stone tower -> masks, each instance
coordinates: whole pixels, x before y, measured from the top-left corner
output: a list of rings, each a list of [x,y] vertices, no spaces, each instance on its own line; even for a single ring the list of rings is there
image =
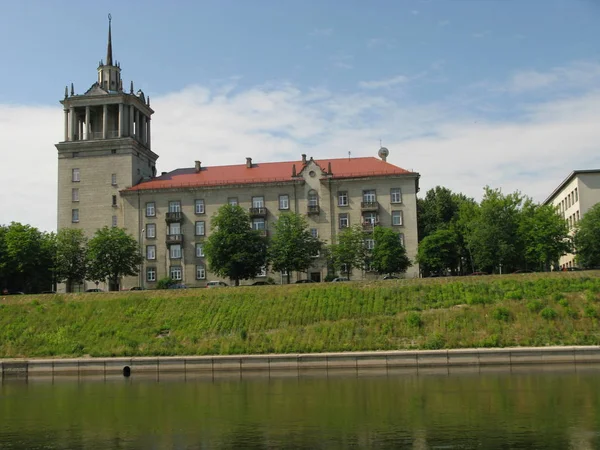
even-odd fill
[[[119,192],[155,175],[157,155],[151,151],[151,117],[153,113],[149,100],[140,89],[135,94],[132,81],[128,93],[123,90],[120,62],[113,61],[111,27],[111,16],[109,15],[108,41],[105,61],[99,61],[97,80],[84,94],[75,94],[73,85],[65,88],[64,99],[60,102],[64,108],[64,140],[56,145],[58,152],[58,229],[69,227],[82,229],[89,238],[96,230],[105,226],[123,226],[123,208]]]

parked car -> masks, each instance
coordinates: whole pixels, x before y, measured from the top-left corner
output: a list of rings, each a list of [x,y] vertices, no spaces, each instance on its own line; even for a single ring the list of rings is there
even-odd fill
[[[333,279],[332,282],[343,282],[348,281],[350,280],[346,277],[337,277]]]
[[[103,290],[98,288],[90,288],[85,291],[86,293],[97,292],[103,292]]]
[[[298,280],[295,282],[296,284],[311,283],[315,283],[315,281],[308,279],[304,279],[302,280]]]
[[[209,281],[206,286],[206,288],[211,288],[228,287],[228,284],[222,281]]]
[[[399,277],[394,275],[385,275],[383,278],[383,280],[398,279],[399,279]]]

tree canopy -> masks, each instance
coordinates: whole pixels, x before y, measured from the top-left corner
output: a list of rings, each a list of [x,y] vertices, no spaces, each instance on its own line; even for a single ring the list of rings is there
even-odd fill
[[[600,266],[600,202],[587,211],[578,224],[574,237],[574,243],[576,254],[576,260],[579,265],[585,268],[591,268]]]
[[[137,275],[139,271],[139,267],[143,260],[136,241],[131,235],[127,234],[126,230],[121,228],[115,227],[110,228],[105,226],[101,229],[97,230],[94,236],[89,242],[87,247],[88,275],[88,279],[95,281],[109,280],[109,290],[118,290],[121,277],[126,276],[133,276]]]
[[[252,229],[249,215],[244,209],[237,205],[231,205],[227,204],[220,207],[218,211],[213,217],[211,221],[212,232],[205,243],[205,253],[211,271],[217,275],[229,278],[238,286],[240,280],[255,277],[267,263],[267,240],[260,235],[259,231]]]
[[[361,225],[355,225],[344,229],[337,235],[337,243],[331,246],[331,256],[335,269],[345,272],[349,280],[353,268],[363,268],[368,255],[364,240],[365,238]]]
[[[401,273],[405,272],[412,264],[407,256],[406,251],[399,238],[399,235],[390,228],[376,227],[374,230],[374,238],[375,242],[374,247],[370,256],[371,267],[380,274],[386,274]]]
[[[274,230],[274,234],[270,240],[268,252],[271,265],[274,270],[287,273],[287,280],[289,284],[291,271],[306,272],[314,262],[314,256],[320,251],[322,244],[317,238],[313,237],[308,228],[308,223],[304,217],[296,213],[287,212],[281,214],[275,223]]]
[[[86,254],[87,250],[87,240],[82,230],[69,228],[63,228],[56,234],[56,250],[55,273],[57,282],[65,282],[66,286],[67,292],[71,292],[73,283],[79,283],[83,282],[86,276],[87,268]]]

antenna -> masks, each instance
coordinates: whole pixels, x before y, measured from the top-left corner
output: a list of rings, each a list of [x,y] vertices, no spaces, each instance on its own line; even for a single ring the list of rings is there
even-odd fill
[[[351,155],[351,151],[348,151],[348,157],[350,161]]]
[[[382,142],[381,137],[379,140],[380,144],[380,149],[382,146]]]

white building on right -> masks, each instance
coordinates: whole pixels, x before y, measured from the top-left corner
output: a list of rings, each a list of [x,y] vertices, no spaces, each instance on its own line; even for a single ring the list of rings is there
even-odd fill
[[[558,211],[568,223],[571,234],[573,233],[576,225],[590,208],[600,201],[600,169],[591,169],[589,170],[576,170],[571,172],[567,177],[550,195],[543,203],[555,205]],[[571,254],[567,254],[560,258],[559,263],[561,269],[565,268],[576,267],[575,255]]]

